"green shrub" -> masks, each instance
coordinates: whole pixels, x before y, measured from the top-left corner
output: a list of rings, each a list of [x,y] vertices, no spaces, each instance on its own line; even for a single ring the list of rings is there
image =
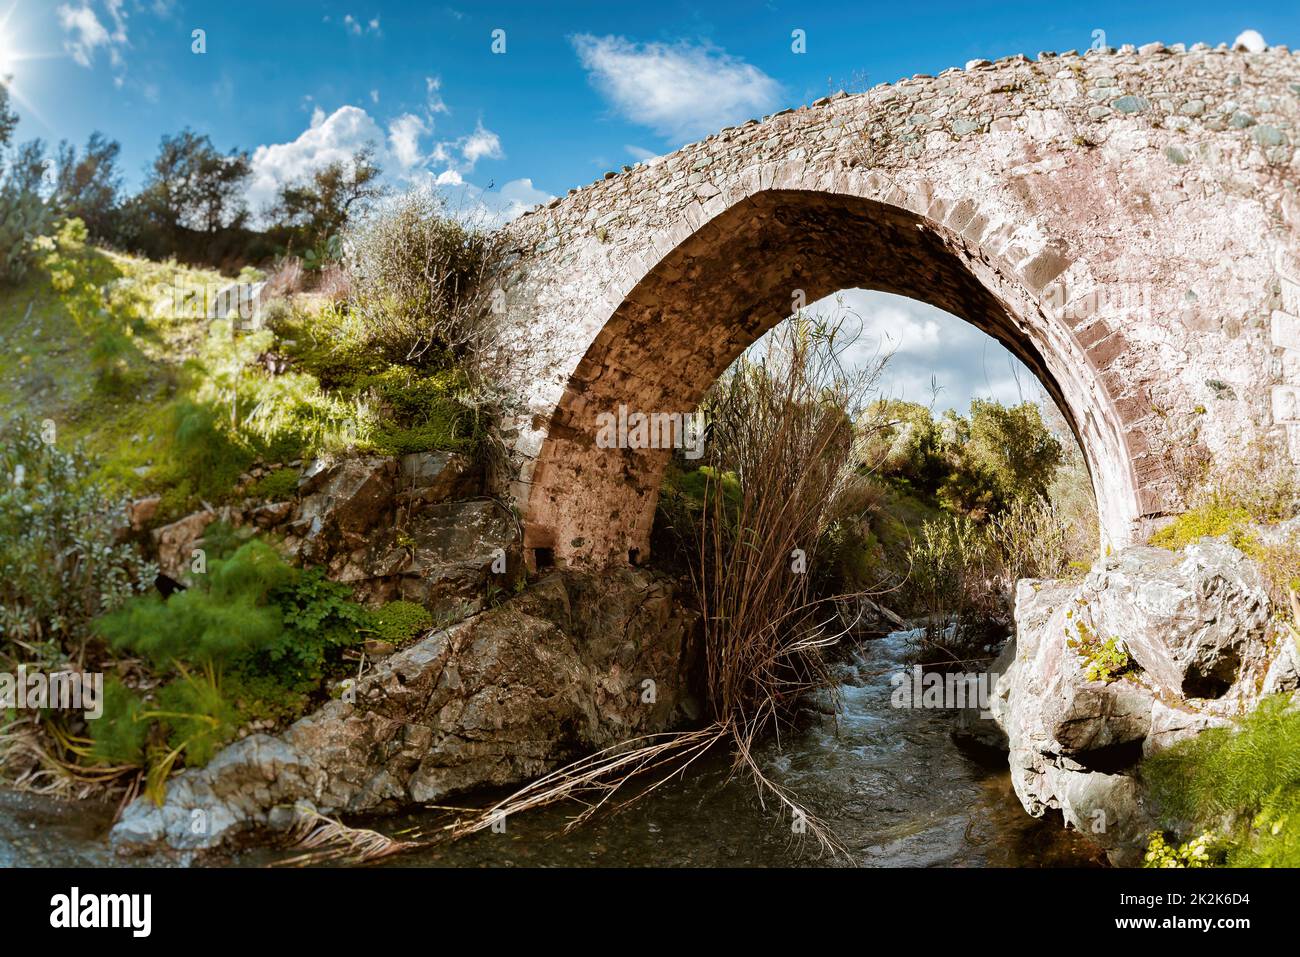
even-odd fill
[[[219,503],[228,498],[238,478],[254,461],[256,453],[231,435],[223,425],[220,414],[211,405],[180,397],[169,409],[170,437],[161,443],[163,460],[153,479],[165,488],[164,501],[169,515],[184,513],[197,499]]]
[[[1218,502],[1212,502],[1190,510],[1179,515],[1168,525],[1154,533],[1148,541],[1151,545],[1172,550],[1178,550],[1205,537],[1228,536],[1230,542],[1239,548],[1246,543],[1249,534],[1245,528],[1253,521],[1250,512],[1242,506],[1227,506]]]
[[[1212,728],[1145,760],[1140,769],[1160,813],[1161,824],[1173,834],[1196,835],[1218,830],[1225,844],[1224,859],[1229,866],[1300,866],[1300,715],[1286,694],[1262,700],[1254,712],[1238,721],[1236,728]]]
[[[1066,614],[1068,619],[1073,619],[1077,637],[1067,637],[1066,646],[1080,656],[1084,664],[1086,681],[1098,681],[1108,684],[1136,670],[1127,651],[1116,637],[1102,640],[1082,618],[1074,619],[1072,610]]]
[[[320,569],[295,570],[270,546],[254,538],[236,546],[238,535],[215,524],[209,528],[212,550],[206,571],[193,586],[163,599],[156,595],[136,598],[95,624],[114,649],[141,655],[171,679],[160,687],[155,705],[145,708],[122,688],[111,691],[107,705],[123,728],[110,727],[101,721],[92,725],[93,759],[111,763],[138,763],[144,748],[149,794],[159,798],[173,765],[201,766],[248,721],[268,719],[277,723],[299,717],[323,692],[323,680],[346,667],[342,653],[375,627],[375,614],[352,601],[348,587],[328,581]],[[407,634],[425,619],[399,604],[380,620],[392,634]],[[149,750],[145,741],[166,742]]]
[[[273,501],[281,501],[295,497],[299,478],[301,473],[299,469],[291,468],[282,468],[267,473],[255,482],[248,490],[248,497],[258,499],[267,499]]]
[[[21,281],[38,258],[37,238],[50,235],[54,228],[54,218],[49,207],[37,193],[7,180],[0,183],[0,284],[15,284]],[[0,90],[4,86],[0,80]]]
[[[200,673],[182,672],[182,676],[159,689],[157,710],[144,712],[147,716],[162,719],[168,731],[167,743],[172,753],[183,755],[186,766],[201,767],[207,764],[221,746],[232,738],[237,729],[240,717],[233,705],[223,695],[220,680],[215,671],[208,669]]]
[[[124,502],[112,498],[93,479],[94,465],[79,447],[61,449],[49,422],[44,428],[18,421],[0,432],[0,635],[6,652],[17,652],[11,641],[60,643],[49,651],[56,660],[64,651],[77,658],[76,650],[88,635],[90,621],[152,585],[157,568],[143,559],[135,545],[118,541],[117,530],[125,525]]]
[[[114,649],[144,655],[160,668],[179,662],[203,665],[221,664],[239,654],[274,642],[282,633],[281,608],[268,599],[272,590],[292,580],[295,572],[270,546],[255,540],[240,547],[229,559],[213,559],[198,585],[164,598],[154,595],[138,598],[98,621],[98,629]]]
[[[367,609],[352,601],[348,586],[328,581],[320,569],[310,568],[298,572],[276,589],[272,598],[279,617],[279,631],[252,648],[234,667],[241,675],[255,674],[271,677],[282,687],[301,693],[316,688],[331,666],[339,661],[342,650],[359,642],[362,630],[370,624]]]
[[[89,721],[89,732],[92,742],[90,753],[92,761],[112,766],[143,767],[145,762],[145,751],[151,723],[142,716],[145,706],[140,697],[126,686],[115,676],[111,676],[105,681],[103,709],[100,717]]]
[[[1225,851],[1221,836],[1211,830],[1180,845],[1168,843],[1164,834],[1158,831],[1151,833],[1142,866],[1150,868],[1201,868],[1210,867],[1222,862]]]
[[[350,311],[364,324],[367,341],[391,362],[442,365],[441,351],[460,358],[482,347],[491,333],[491,314],[478,299],[485,277],[494,267],[498,254],[494,235],[448,215],[445,202],[433,191],[413,190],[349,231],[345,244],[348,270],[354,282]]]
[[[396,645],[402,644],[429,628],[433,623],[433,616],[424,606],[412,602],[399,600],[388,603],[370,613],[369,625],[379,639],[388,641]]]
[[[964,514],[922,523],[921,533],[908,549],[909,587],[912,599],[927,616],[919,658],[923,663],[977,661],[990,657],[1006,633],[992,625],[1005,616],[1003,597],[998,589],[991,587],[990,566],[991,548],[986,530]]]
[[[1061,510],[1047,497],[1030,498],[1022,496],[1012,500],[1008,507],[990,517],[988,525],[991,544],[998,555],[1005,578],[1011,587],[1021,578],[1051,579],[1060,577],[1068,570],[1071,551],[1070,526]]]

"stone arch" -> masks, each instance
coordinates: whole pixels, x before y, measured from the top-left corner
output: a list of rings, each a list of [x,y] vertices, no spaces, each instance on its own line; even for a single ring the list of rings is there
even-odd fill
[[[863,287],[911,297],[945,309],[999,340],[1037,375],[1080,439],[1094,481],[1105,542],[1118,546],[1129,541],[1142,509],[1127,436],[1136,424],[1125,422],[1086,347],[1067,324],[1042,306],[1000,251],[971,240],[947,223],[909,209],[846,191],[767,188],[742,198],[699,226],[646,271],[607,316],[570,377],[546,427],[527,502],[525,548],[565,564],[608,565],[646,557],[659,487],[670,451],[597,447],[598,414],[616,413],[620,405],[642,413],[691,411],[711,384],[747,346],[791,313],[797,290],[810,302],[844,288]],[[1064,245],[1049,239],[1037,261],[1020,269],[1043,285],[1068,265],[1055,251]],[[976,215],[974,202],[956,202],[956,218]]]
[[[793,289],[804,289],[808,301],[840,288],[863,285],[928,301],[995,335],[1034,370],[1082,440],[1099,500],[1105,542],[1121,547],[1187,506],[1186,492],[1198,462],[1229,467],[1248,443],[1267,442],[1286,466],[1300,465],[1300,150],[1300,91],[1292,89],[1296,55],[1282,47],[1254,53],[1152,45],[1136,50],[1007,57],[834,97],[743,124],[604,178],[518,217],[504,232],[513,254],[500,289],[507,316],[493,361],[508,392],[505,440],[517,466],[509,493],[524,517],[525,549],[569,564],[602,565],[644,556],[664,455],[595,449],[595,416],[624,402],[653,411],[685,411],[747,343],[790,313]]]

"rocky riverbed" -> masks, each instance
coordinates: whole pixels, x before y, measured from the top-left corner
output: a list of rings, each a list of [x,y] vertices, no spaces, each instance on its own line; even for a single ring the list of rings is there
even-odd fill
[[[750,782],[730,776],[722,754],[701,764],[689,775],[624,813],[600,817],[568,834],[559,833],[573,809],[559,806],[511,818],[504,833],[485,832],[455,843],[411,852],[383,862],[386,866],[964,866],[1079,866],[1099,863],[1098,851],[1085,839],[1061,828],[1057,820],[1032,818],[1021,809],[1005,766],[955,742],[953,711],[893,708],[891,677],[905,668],[910,634],[899,632],[861,644],[838,668],[840,709],[810,715],[806,726],[786,741],[768,743],[759,754],[765,770],[779,783],[794,790],[846,845],[846,857],[822,855],[813,840],[793,834],[790,820],[761,805]],[[0,805],[0,822],[24,841],[11,847],[9,863],[127,863],[108,852],[106,815],[87,820],[66,805],[34,798],[26,811]],[[420,828],[430,832],[447,819],[442,811],[418,810],[380,817],[352,816],[348,821],[394,834]],[[269,864],[293,854],[264,845],[210,863]],[[465,806],[486,805],[501,792],[481,789],[459,796],[454,803]]]

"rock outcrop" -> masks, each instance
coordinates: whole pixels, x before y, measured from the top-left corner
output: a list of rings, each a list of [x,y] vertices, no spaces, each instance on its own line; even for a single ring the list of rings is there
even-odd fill
[[[203,768],[184,771],[169,782],[162,806],[142,797],[128,807],[110,835],[117,851],[210,850],[254,829],[288,824],[295,804],[306,801],[324,813],[375,810],[436,801],[477,786],[513,784],[543,774],[564,761],[641,734],[664,730],[699,714],[686,679],[694,653],[695,615],[681,609],[670,581],[647,571],[629,569],[596,577],[552,575],[507,602],[434,633],[383,661],[351,690],[276,736],[256,733],[228,747]]]
[[[1271,631],[1269,599],[1257,568],[1240,551],[1220,540],[1205,540],[1178,553],[1138,546],[1107,557],[1081,582],[1020,581],[1016,601],[1016,636],[990,671],[1000,675],[990,710],[1007,735],[1012,782],[1025,809],[1035,817],[1059,809],[1067,824],[1089,835],[1116,864],[1137,863],[1155,820],[1133,771],[1142,758],[1252,709],[1263,693],[1296,687],[1295,642]],[[1103,642],[1113,637],[1129,657],[1134,670],[1113,680],[1090,680],[1084,656],[1067,642],[1087,634]]]
[[[295,499],[205,509],[152,531],[152,541],[162,573],[180,582],[191,582],[191,567],[209,526],[218,520],[252,535],[256,531],[274,531],[285,554],[304,563],[324,566],[329,579],[350,584],[359,600],[376,603],[400,598],[424,604],[442,620],[451,621],[480,610],[486,599],[513,588],[523,571],[517,517],[504,505],[482,494],[482,473],[470,457],[459,453],[432,451],[393,457],[361,455],[311,461],[302,472]]]

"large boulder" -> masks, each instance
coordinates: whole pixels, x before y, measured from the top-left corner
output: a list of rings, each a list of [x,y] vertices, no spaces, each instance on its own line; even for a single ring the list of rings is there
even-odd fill
[[[423,604],[438,613],[452,609],[478,610],[487,601],[511,591],[523,570],[519,531],[514,514],[492,499],[428,505],[398,524],[372,530],[366,547],[332,556],[329,567],[331,579],[357,585],[359,597],[374,601],[398,597]]]
[[[1265,634],[1271,606],[1258,568],[1239,551],[1224,541],[1207,540],[1188,546],[1181,554],[1155,548],[1131,548],[1103,560],[1087,579],[1078,599],[1086,603],[1080,613],[1090,618],[1099,635],[1118,637],[1155,686],[1171,694],[1192,698],[1219,698],[1233,686],[1241,669],[1254,671],[1266,656]]]
[[[399,460],[400,480],[399,502],[406,504],[415,502],[434,503],[477,495],[481,490],[481,470],[469,456],[461,453],[441,451],[427,451],[403,455]]]
[[[397,463],[391,458],[376,456],[353,456],[334,462],[314,461],[301,476],[298,489],[300,501],[294,529],[303,539],[303,556],[318,561],[338,546],[356,547],[365,543],[365,535],[391,512],[396,489]]]
[[[686,678],[694,649],[695,616],[678,606],[671,581],[645,571],[631,569],[595,577],[553,575],[503,604],[429,636],[381,662],[347,697],[333,700],[276,736],[256,734],[227,747],[204,768],[184,771],[169,783],[161,807],[144,797],[129,805],[110,835],[114,847],[123,852],[171,849],[210,850],[251,829],[287,823],[287,808],[304,801],[326,813],[366,811],[439,801],[455,793],[486,785],[511,785],[541,775],[567,760],[642,734],[670,729],[697,712]]]
[[[1017,586],[1015,652],[1001,663],[990,712],[1005,732],[1013,786],[1025,809],[1035,816],[1058,810],[1068,824],[1086,833],[1118,864],[1137,863],[1154,822],[1134,771],[1143,758],[1252,709],[1265,691],[1296,686],[1295,652],[1272,629],[1268,597],[1258,570],[1246,556],[1225,542],[1207,539],[1178,553],[1138,546],[1104,558],[1082,582],[1021,581]],[[1069,643],[1083,638],[1116,639],[1135,667],[1114,680],[1090,680],[1083,650]]]

